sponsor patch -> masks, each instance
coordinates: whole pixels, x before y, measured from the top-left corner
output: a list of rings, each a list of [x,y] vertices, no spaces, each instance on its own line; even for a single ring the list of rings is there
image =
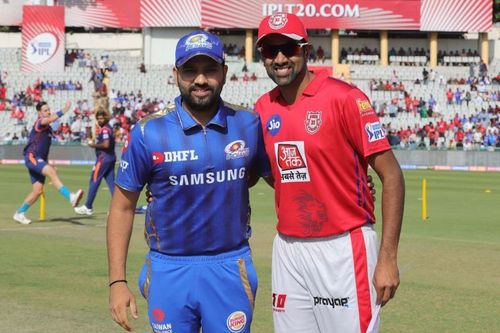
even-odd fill
[[[230,331],[235,333],[240,332],[245,328],[247,321],[246,315],[244,312],[240,311],[235,311],[229,315],[226,322],[227,326]]]
[[[268,131],[271,136],[275,136],[279,131],[281,127],[281,122],[282,124],[281,117],[278,115],[273,115],[268,121],[267,120],[266,127]]]
[[[368,136],[368,141],[371,142],[377,141],[385,138],[385,132],[380,122],[374,122],[372,123],[367,123],[365,126],[365,130]]]
[[[370,111],[372,111],[372,107],[370,102],[368,100],[364,99],[359,99],[359,97],[356,101],[359,111],[362,115],[367,112]]]
[[[224,150],[226,154],[226,160],[236,159],[238,158],[247,157],[249,154],[249,148],[244,147],[246,146],[246,145],[245,141],[241,140],[237,140],[232,142],[227,145],[226,146]]]
[[[156,152],[153,152],[152,157],[153,164],[159,164],[164,162],[167,163],[176,162],[191,161],[198,160],[198,156],[194,150],[181,150],[179,151]]]
[[[305,121],[305,128],[307,132],[308,133],[312,135],[318,132],[321,126],[322,122],[322,111],[307,111],[307,113]]]
[[[304,145],[304,141],[289,141],[285,142],[275,142],[275,148],[276,160],[280,171],[282,183],[293,182],[309,182],[310,178],[308,170]]]
[[[341,307],[349,307],[349,298],[347,297],[335,298],[337,297],[325,297],[327,298],[321,297],[314,297],[314,306],[327,306],[332,308]]]
[[[164,320],[165,316],[165,314],[162,309],[158,308],[154,308],[156,309],[153,309],[152,313],[154,320],[159,321],[157,322],[162,322]]]
[[[285,306],[287,295],[285,294],[279,294],[273,293],[272,296],[272,303],[273,311],[276,312],[285,312]]]
[[[152,163],[156,165],[161,163],[164,162],[164,154],[161,152],[153,152],[152,157]]]
[[[120,163],[120,167],[122,171],[125,171],[127,168],[129,164],[127,161],[121,160]]]

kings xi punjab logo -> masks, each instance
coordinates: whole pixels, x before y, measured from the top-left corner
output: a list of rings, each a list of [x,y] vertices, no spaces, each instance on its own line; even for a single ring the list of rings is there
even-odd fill
[[[288,21],[286,13],[278,13],[271,16],[270,17],[268,23],[270,28],[276,30],[280,29],[285,26]]]
[[[303,141],[291,141],[287,142],[279,142],[275,143],[276,160],[280,171],[282,183],[289,182],[309,182],[310,180]]]
[[[307,132],[308,133],[312,135],[318,132],[321,126],[322,122],[322,112],[320,111],[307,111],[307,113],[305,121],[305,128]]]

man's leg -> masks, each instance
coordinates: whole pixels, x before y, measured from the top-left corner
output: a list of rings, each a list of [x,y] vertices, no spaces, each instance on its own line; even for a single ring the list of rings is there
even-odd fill
[[[286,237],[279,235],[274,238],[272,258],[272,301],[274,328],[274,333],[319,333],[320,331],[313,310],[313,301],[303,275],[301,254],[298,250],[297,246],[297,242],[291,241]]]

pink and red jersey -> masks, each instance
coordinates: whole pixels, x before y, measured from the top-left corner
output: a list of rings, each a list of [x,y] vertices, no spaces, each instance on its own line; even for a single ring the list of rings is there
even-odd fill
[[[322,237],[339,234],[367,223],[375,223],[373,202],[367,183],[367,156],[390,149],[384,130],[366,95],[357,88],[342,81],[330,78],[324,73],[319,73],[292,106],[288,106],[281,97],[277,87],[257,100],[256,110],[260,114],[266,150],[269,157],[275,182],[275,201],[278,218],[277,230],[284,235],[303,238]]]

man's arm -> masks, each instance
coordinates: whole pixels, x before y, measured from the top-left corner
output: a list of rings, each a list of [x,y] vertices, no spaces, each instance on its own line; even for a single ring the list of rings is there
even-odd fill
[[[376,303],[384,306],[395,294],[400,282],[397,261],[397,254],[402,222],[404,205],[405,187],[403,174],[397,161],[392,151],[388,150],[368,157],[368,162],[378,175],[382,183],[382,231],[381,242],[378,259],[374,275],[374,283],[377,293],[377,299]]]
[[[108,149],[110,145],[110,140],[108,139],[106,140],[104,140],[100,143],[89,142],[88,145],[89,147],[93,148],[104,149]]]
[[[140,192],[129,192],[115,185],[114,195],[111,202],[109,215],[107,224],[108,271],[110,284],[115,281],[126,280],[126,263],[129,243],[132,232],[135,209]],[[126,282],[118,282],[110,286],[109,307],[113,320],[128,331],[134,330],[128,320],[127,307],[130,307],[130,311],[133,318],[137,320],[137,309],[135,299]]]
[[[49,117],[45,118],[42,118],[41,122],[40,120],[40,125],[45,126],[55,121],[61,117],[59,116],[61,116],[69,111],[71,105],[71,101],[67,100],[65,104],[62,110],[61,109],[62,114],[55,113],[51,113]]]

